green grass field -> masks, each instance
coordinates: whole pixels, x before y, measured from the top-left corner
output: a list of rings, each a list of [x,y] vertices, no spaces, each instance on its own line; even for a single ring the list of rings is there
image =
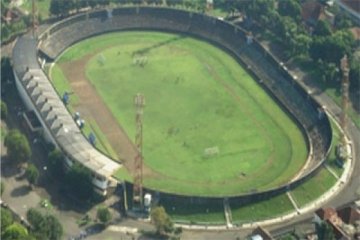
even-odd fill
[[[85,57],[90,57],[84,70],[86,75],[130,137],[135,136],[135,110],[133,104],[134,95],[139,92],[143,93],[146,99],[146,105],[144,111],[144,164],[156,173],[156,177],[144,178],[144,186],[182,194],[211,195],[232,195],[248,192],[255,189],[262,190],[280,185],[290,180],[302,166],[306,160],[307,150],[304,138],[297,126],[233,58],[221,50],[205,42],[185,36],[151,32],[128,32],[109,34],[85,40],[69,49],[61,56],[51,74],[54,85],[60,89],[68,89],[66,78],[61,72],[62,63],[70,62]],[[219,154],[212,156],[204,156],[205,148],[219,148]],[[118,176],[125,175],[119,172]]]
[[[267,200],[261,201],[254,203],[241,206],[238,204],[233,203],[233,204],[229,203],[232,210],[232,217],[234,223],[242,223],[252,221],[256,221],[262,219],[271,218],[294,211],[294,208],[286,194],[282,194]]]
[[[312,201],[316,199],[326,192],[328,190],[336,183],[336,179],[327,169],[323,168],[316,174],[316,175],[292,191],[291,190],[291,194],[299,207],[301,207]]]

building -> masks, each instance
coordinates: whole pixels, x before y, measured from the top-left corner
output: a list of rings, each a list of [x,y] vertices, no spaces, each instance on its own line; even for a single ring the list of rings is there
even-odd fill
[[[341,208],[337,210],[331,207],[318,209],[315,213],[315,219],[316,223],[318,220],[325,221],[332,227],[335,238],[341,240],[347,240],[356,239],[357,236],[360,236],[360,210],[354,207],[348,206],[347,207]]]
[[[65,165],[69,168],[76,162],[89,169],[92,173],[93,178],[92,182],[96,191],[102,195],[106,195],[109,187],[116,186],[116,182],[112,177],[115,171],[121,167],[121,165],[113,161],[95,149],[83,135],[44,72],[41,67],[37,55],[37,40],[30,36],[26,35],[18,39],[14,48],[12,61],[15,81],[19,94],[25,105],[27,112],[32,112],[31,114],[27,114],[28,118],[29,127],[35,129],[40,132],[45,141],[50,142],[63,152],[65,156]],[[32,126],[33,122],[37,127]]]

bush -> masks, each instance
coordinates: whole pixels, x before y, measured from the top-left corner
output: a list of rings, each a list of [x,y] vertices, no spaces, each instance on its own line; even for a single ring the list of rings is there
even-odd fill
[[[7,209],[3,208],[1,208],[1,228],[2,232],[4,230],[13,223],[13,216],[11,212]]]
[[[1,107],[0,105],[1,109],[1,114],[0,112],[1,116],[1,119],[5,120],[7,118],[8,112],[7,106],[5,102],[1,101]]]
[[[150,214],[152,223],[154,224],[156,229],[157,233],[161,235],[162,234],[171,232],[173,229],[173,223],[172,223],[170,218],[163,207],[156,207],[152,209]]]
[[[36,184],[37,181],[39,176],[39,172],[35,165],[33,164],[29,164],[26,170],[26,177],[30,184]]]
[[[109,222],[112,218],[112,217],[111,213],[107,207],[103,206],[97,209],[97,217],[100,221],[101,223],[105,224],[109,223]]]

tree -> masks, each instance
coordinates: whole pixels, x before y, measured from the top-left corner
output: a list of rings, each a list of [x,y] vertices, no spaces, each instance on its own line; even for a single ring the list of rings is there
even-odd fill
[[[61,12],[61,3],[62,1],[55,0],[51,0],[50,4],[49,11],[51,15],[59,16]]]
[[[319,240],[335,240],[334,233],[332,228],[329,223],[325,222],[327,221],[323,221],[320,223],[316,223],[315,227],[316,229],[317,235]]]
[[[173,224],[172,223],[170,218],[167,214],[165,210],[161,205],[160,207],[156,207],[152,209],[150,215],[152,223],[154,224],[157,232],[157,234],[163,234],[169,232],[171,232]]]
[[[12,130],[6,135],[5,139],[4,144],[7,148],[7,152],[8,156],[14,163],[19,164],[25,162],[30,158],[31,154],[31,150],[28,141],[24,135],[19,132],[19,130]]]
[[[297,21],[299,21],[301,18],[301,6],[297,0],[280,0],[278,4],[278,11],[280,15],[284,16],[288,16],[292,18]]]
[[[63,234],[63,228],[61,224],[57,218],[55,216],[51,215],[47,215],[45,216],[46,228],[46,234],[49,240],[60,240]]]
[[[314,35],[319,36],[330,36],[332,33],[331,27],[329,23],[328,22],[323,20],[319,20],[317,23],[313,32]]]
[[[295,35],[291,46],[292,54],[298,55],[302,55],[307,54],[311,43],[311,38],[305,34],[299,34]]]
[[[64,157],[63,153],[59,150],[57,149],[55,149],[49,153],[48,158],[48,167],[52,174],[57,177],[62,177],[64,174]]]
[[[39,175],[39,171],[38,170],[34,164],[29,164],[26,170],[26,177],[29,182],[31,185],[36,183],[38,179]]]
[[[66,173],[65,178],[65,184],[67,185],[68,189],[73,195],[82,200],[86,200],[90,198],[93,194],[93,189],[91,172],[88,169],[77,163],[74,163],[70,170]]]
[[[340,30],[330,36],[320,37],[315,37],[311,44],[310,43],[309,53],[311,57],[314,61],[318,61],[320,59],[326,62],[332,62],[338,64],[341,58],[346,54],[351,55],[351,50],[353,45],[355,41],[352,33],[346,30]]]
[[[10,61],[11,60],[7,57],[2,57],[1,60],[1,81],[2,83],[6,83],[8,81],[12,81],[14,78],[12,69]],[[10,34],[9,33],[5,33],[5,34],[2,32],[3,33],[2,35],[3,39],[6,39],[5,35],[6,34]],[[8,27],[5,25],[1,27],[3,32],[3,27]]]
[[[269,16],[273,12],[275,12],[275,1],[273,0],[250,0],[249,3],[244,6],[247,15],[248,15],[258,21],[262,24],[268,24],[270,19]],[[245,3],[248,1],[242,1]]]
[[[319,68],[322,74],[322,80],[330,82],[335,80],[339,73],[339,70],[336,64],[331,62],[324,62],[320,60],[319,59],[318,64]]]
[[[51,0],[49,10],[52,15],[59,16],[65,16],[69,14],[69,10],[70,11],[76,8],[76,4],[75,0],[69,0],[63,1],[55,0]]]
[[[112,218],[112,217],[111,213],[107,207],[103,206],[102,206],[97,209],[97,217],[103,224],[107,224]]]
[[[1,193],[1,197],[5,189],[5,185],[3,181],[0,181],[0,185],[1,189],[0,188]]]
[[[7,118],[8,111],[7,106],[5,102],[1,101],[1,107],[0,105],[1,109],[1,114],[0,112],[1,116],[1,120],[2,118],[3,120]]]
[[[3,231],[9,226],[13,223],[13,216],[11,212],[7,209],[3,208],[1,208],[1,230]]]
[[[32,227],[34,232],[38,233],[42,231],[44,229],[45,221],[45,220],[42,214],[37,210],[33,208],[31,208],[27,211],[26,216],[26,217],[28,221]]]
[[[351,61],[350,66],[349,78],[350,82],[350,89],[359,89],[360,85],[360,59],[353,58]]]
[[[2,235],[2,239],[5,240],[24,240],[28,235],[27,229],[20,224],[15,222],[15,223],[12,224],[5,229]]]
[[[61,224],[57,218],[55,216],[51,215],[43,215],[37,210],[33,208],[30,208],[27,212],[27,218],[32,227],[33,231],[33,235],[38,239],[42,239],[57,240],[61,239],[61,238],[63,234],[63,228]]]
[[[334,24],[337,29],[347,29],[351,27],[353,25],[349,17],[342,11],[340,11],[337,15],[336,13]]]

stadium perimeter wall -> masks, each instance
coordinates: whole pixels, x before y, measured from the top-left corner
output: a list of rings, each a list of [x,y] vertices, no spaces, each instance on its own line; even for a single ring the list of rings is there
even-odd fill
[[[102,10],[79,15],[66,19],[55,24],[42,34],[39,38],[39,56],[49,60],[55,60],[68,46],[87,38],[108,32],[126,30],[152,30],[181,33],[203,39],[224,49],[238,60],[257,81],[261,85],[270,93],[299,125],[307,137],[308,147],[314,151],[309,157],[310,164],[301,176],[287,183],[267,191],[258,191],[254,189],[248,193],[237,196],[210,197],[194,196],[187,196],[163,192],[152,189],[146,189],[147,192],[151,192],[165,202],[170,202],[176,199],[186,204],[222,204],[225,197],[229,199],[230,203],[236,205],[256,201],[278,195],[296,187],[317,173],[329,152],[331,146],[332,132],[328,117],[321,114],[322,108],[294,79],[283,64],[273,56],[255,39],[248,45],[247,40],[247,32],[236,26],[218,19],[203,14],[176,9],[148,7],[130,7],[110,10]],[[272,68],[270,72],[261,65],[261,61]],[[131,183],[127,183],[127,188],[131,189]]]

